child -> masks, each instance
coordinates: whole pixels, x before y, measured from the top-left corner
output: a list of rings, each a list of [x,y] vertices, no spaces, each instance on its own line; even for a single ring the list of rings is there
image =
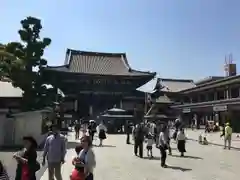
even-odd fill
[[[74,158],[72,162],[72,163],[75,167],[70,176],[70,180],[84,180],[85,178],[84,173],[84,169],[85,168],[81,167],[81,163],[78,157],[79,153],[81,152],[82,148],[79,144],[77,147],[76,145],[75,151],[77,155],[78,156]]]
[[[177,146],[180,153],[181,153],[181,157],[185,156],[184,155],[184,152],[186,152],[185,147],[186,137],[184,131],[184,129],[180,129],[180,130],[177,135]]]
[[[147,156],[152,158],[153,157],[152,152],[152,146],[154,142],[154,137],[150,132],[147,136],[147,147],[146,145],[147,151]]]
[[[204,145],[208,145],[208,142],[205,136],[203,139],[202,145],[203,144]]]
[[[0,159],[0,180],[9,180],[9,178],[7,174],[6,169],[4,167],[2,162],[1,161]]]
[[[198,143],[201,144],[202,144],[203,141],[201,133],[198,138]]]

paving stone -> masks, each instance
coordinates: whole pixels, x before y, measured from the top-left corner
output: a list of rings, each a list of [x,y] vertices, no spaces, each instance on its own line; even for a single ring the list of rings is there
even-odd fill
[[[94,173],[97,180],[129,180],[135,179],[144,180],[157,180],[161,179],[168,180],[177,180],[181,179],[188,180],[201,180],[203,179],[216,180],[237,179],[239,174],[240,161],[238,161],[239,153],[238,151],[228,150],[224,150],[220,147],[216,146],[206,146],[200,145],[196,142],[192,141],[188,141],[186,145],[187,150],[186,157],[183,158],[179,157],[179,153],[176,149],[176,143],[172,142],[173,152],[173,156],[168,156],[167,163],[170,167],[165,169],[161,168],[160,163],[160,154],[158,149],[154,148],[153,151],[155,158],[151,160],[145,157],[141,159],[133,155],[133,145],[129,145],[125,144],[125,135],[108,135],[108,137],[104,142],[104,147],[94,147],[94,151],[96,155],[97,165]],[[66,163],[64,164],[62,169],[63,179],[68,179],[73,167],[70,162],[75,155],[74,149],[76,142],[71,136],[69,139],[70,148],[68,150],[66,157]],[[41,180],[47,180],[47,170],[42,177]],[[95,141],[93,142],[96,144],[99,142]],[[144,151],[144,152],[146,156],[146,151]]]
[[[219,136],[221,135],[220,134],[222,133],[218,132],[205,133],[205,131],[200,129],[201,130],[195,130],[187,129],[186,132],[189,138],[191,138],[193,140],[198,141],[198,138],[200,134],[204,135],[210,143],[215,144],[213,145],[223,146],[224,142],[224,138]],[[240,150],[240,137],[237,137],[238,134],[234,133],[233,132],[232,139],[232,147],[237,150],[237,149]]]

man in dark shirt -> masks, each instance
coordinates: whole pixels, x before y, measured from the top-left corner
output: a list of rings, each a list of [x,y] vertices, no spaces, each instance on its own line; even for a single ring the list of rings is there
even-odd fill
[[[80,124],[77,120],[75,123],[75,139],[79,139],[80,129]]]
[[[96,122],[92,120],[91,122],[90,120],[90,123],[88,127],[89,134],[91,137],[92,142],[94,139],[94,134],[96,133],[96,129],[97,127]]]
[[[134,135],[135,133],[134,139],[135,143],[134,144],[134,152],[137,157],[138,151],[139,148],[139,155],[141,159],[143,156],[143,149],[144,133],[144,128],[142,124],[138,124],[135,130]]]
[[[130,140],[131,128],[130,123],[131,122],[127,121],[126,125],[125,128],[126,126],[125,132],[127,136],[126,140],[126,144],[130,144]]]

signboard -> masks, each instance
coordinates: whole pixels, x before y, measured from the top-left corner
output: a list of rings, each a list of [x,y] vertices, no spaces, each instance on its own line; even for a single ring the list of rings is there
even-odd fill
[[[191,111],[191,109],[189,108],[185,108],[181,111],[184,113],[190,113]]]
[[[93,85],[105,85],[103,86],[108,85],[132,85],[131,80],[127,79],[113,79],[105,78],[91,79],[88,78],[84,79],[80,79],[76,80],[72,79],[67,79],[63,82],[73,83],[77,83],[76,82],[80,84]]]
[[[117,92],[103,91],[81,91],[78,93],[82,94],[86,94],[101,95],[122,95],[125,93],[121,92]]]
[[[223,111],[227,111],[227,105],[222,105],[224,106],[215,106],[213,107],[213,111],[218,112]]]

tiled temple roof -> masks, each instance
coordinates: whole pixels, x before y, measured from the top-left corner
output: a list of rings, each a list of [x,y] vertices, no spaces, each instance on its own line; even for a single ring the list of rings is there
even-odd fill
[[[160,90],[167,92],[180,92],[180,91],[195,87],[196,87],[196,86],[193,81],[193,80],[177,79],[167,79],[161,78],[161,84],[163,88]]]
[[[133,76],[155,76],[155,74],[156,73],[139,71],[132,69],[128,63],[125,53],[104,53],[92,52],[80,51],[68,49],[66,55],[65,66],[51,67],[46,68],[49,70],[63,71],[65,72],[80,73],[87,74],[108,75],[112,75]]]

